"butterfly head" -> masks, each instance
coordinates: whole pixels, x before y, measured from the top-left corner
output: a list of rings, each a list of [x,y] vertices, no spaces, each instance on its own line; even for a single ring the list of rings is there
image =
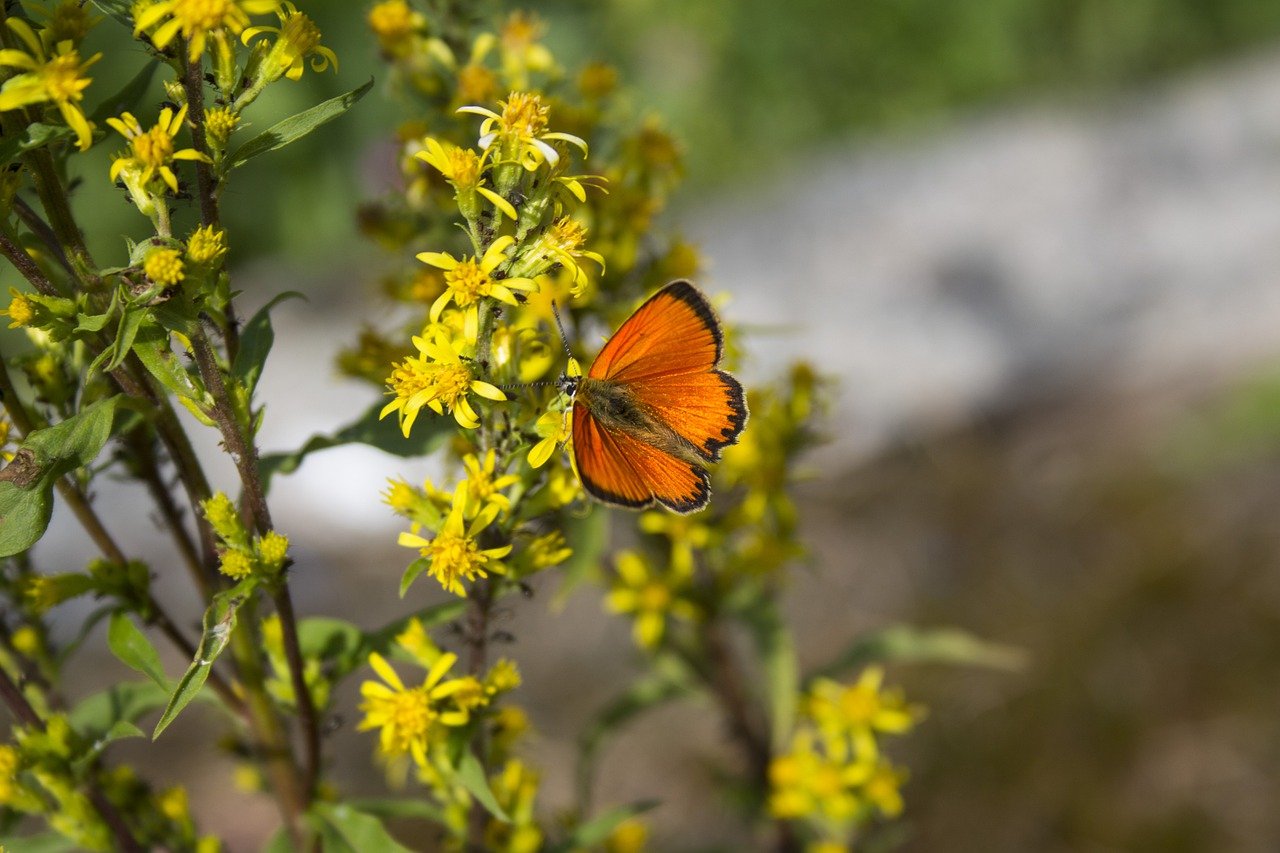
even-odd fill
[[[565,371],[557,381],[557,388],[565,396],[573,398],[577,391],[582,379],[582,369],[576,358],[570,357]]]

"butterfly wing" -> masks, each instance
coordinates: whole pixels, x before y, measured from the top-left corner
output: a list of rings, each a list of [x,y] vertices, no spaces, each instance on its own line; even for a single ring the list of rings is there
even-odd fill
[[[572,429],[575,460],[580,480],[588,493],[605,502],[633,508],[640,508],[659,503],[676,512],[687,513],[703,508],[709,499],[709,479],[705,470],[637,440],[620,431],[604,429],[583,404],[574,405]]]
[[[746,424],[747,409],[741,385],[731,375],[716,369],[723,347],[718,320],[704,296],[687,281],[672,282],[644,303],[619,329],[607,343],[591,367],[588,376],[627,384],[636,398],[697,448],[707,461],[714,461],[722,448],[734,443]]]

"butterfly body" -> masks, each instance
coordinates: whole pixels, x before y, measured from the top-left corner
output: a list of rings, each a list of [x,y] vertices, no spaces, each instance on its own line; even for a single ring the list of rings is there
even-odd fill
[[[740,383],[717,366],[723,349],[719,323],[704,296],[687,281],[675,281],[660,290],[626,320],[596,358],[585,377],[564,377],[562,388],[573,395],[573,425],[574,457],[581,482],[590,494],[605,502],[634,509],[659,504],[681,514],[702,509],[710,498],[709,479],[705,466],[717,460],[721,449],[735,442],[745,425],[748,412]]]

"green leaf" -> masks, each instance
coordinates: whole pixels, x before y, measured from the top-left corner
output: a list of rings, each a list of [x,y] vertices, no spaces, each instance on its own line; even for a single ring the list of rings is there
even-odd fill
[[[791,633],[773,604],[766,603],[747,614],[765,673],[767,696],[770,713],[772,744],[775,750],[783,750],[789,742],[794,728],[800,683],[799,666]]]
[[[74,757],[73,765],[78,771],[87,768],[113,741],[137,737],[145,737],[145,733],[132,722],[121,720],[112,725],[108,730],[90,744],[88,749]]]
[[[411,584],[423,573],[429,569],[431,562],[428,558],[420,557],[410,563],[403,573],[399,586],[398,594],[400,598],[404,598]]]
[[[355,809],[349,804],[316,803],[310,811],[336,832],[346,846],[355,851],[387,851],[391,853],[411,853],[410,849],[397,842],[387,831],[379,818]]]
[[[108,372],[115,369],[125,359],[132,347],[142,325],[148,318],[148,311],[143,308],[130,308],[125,311],[119,324],[113,346],[110,351],[112,355],[110,360],[104,368]]]
[[[151,59],[116,93],[104,99],[93,112],[90,118],[96,124],[103,124],[107,118],[119,116],[122,112],[136,110],[147,90],[154,74],[160,63],[158,59]],[[124,13],[128,14],[128,3],[120,3]],[[104,4],[98,3],[100,7]]]
[[[271,309],[281,302],[291,298],[299,298],[306,299],[304,295],[296,291],[287,291],[276,296],[264,306],[245,324],[241,333],[239,348],[233,367],[233,372],[240,380],[251,395],[255,388],[274,340],[274,334],[269,313]]]
[[[926,629],[905,625],[894,625],[856,639],[837,657],[809,677],[835,677],[848,671],[879,662],[937,663],[970,665],[1010,670],[1021,669],[1028,658],[1023,650],[982,640],[964,631],[951,628]]]
[[[503,822],[510,823],[511,819],[498,803],[491,790],[482,765],[472,752],[466,750],[456,768],[456,776],[462,784],[494,817]]]
[[[5,841],[12,853],[72,853],[81,849],[75,842],[58,833],[50,832],[37,835],[21,837],[6,837]]]
[[[268,454],[260,458],[259,467],[264,487],[269,487],[271,476],[294,472],[308,455],[321,450],[353,443],[365,444],[403,458],[425,455],[440,446],[453,433],[454,423],[451,418],[423,416],[416,424],[408,440],[403,435],[393,415],[381,420],[378,416],[385,403],[379,402],[366,411],[360,418],[331,436],[315,435],[308,439],[300,449],[292,452]]]
[[[247,141],[227,158],[226,167],[228,171],[241,165],[256,156],[278,149],[303,137],[324,124],[344,114],[370,90],[374,82],[372,77],[368,82],[354,90],[323,102],[302,112],[283,120],[257,136]]]
[[[266,844],[262,849],[262,853],[295,853],[295,848],[289,832],[286,827],[281,826],[273,834]]]
[[[149,682],[123,682],[81,700],[70,713],[69,719],[76,730],[90,737],[97,737],[109,732],[120,722],[136,722],[144,715],[165,705],[168,697],[168,690]]]
[[[600,753],[610,737],[629,721],[643,713],[667,702],[691,695],[695,692],[694,682],[684,665],[669,655],[655,659],[651,670],[634,681],[626,690],[603,707],[583,730],[579,738],[579,751],[576,781],[578,788],[578,803],[587,802],[594,782],[596,764]]]
[[[37,122],[27,126],[26,134],[0,141],[0,168],[7,166],[25,152],[42,147],[60,139],[70,137],[75,134],[69,127],[50,125]]]
[[[566,853],[586,849],[593,849],[603,844],[606,840],[620,824],[629,819],[652,809],[660,803],[656,800],[648,800],[614,808],[597,817],[578,826],[561,842],[551,847],[547,853]]]
[[[26,550],[38,541],[47,527],[52,513],[52,496],[49,489],[23,490],[11,482],[0,482],[0,556],[10,556]]]
[[[148,326],[140,330],[133,346],[133,350],[146,368],[164,387],[180,397],[188,399],[200,399],[205,395],[170,349],[168,332],[156,326]]]
[[[52,490],[57,479],[68,472],[92,463],[110,436],[124,423],[117,416],[122,397],[116,396],[98,402],[53,426],[31,432],[22,443],[11,462],[0,474],[0,557],[13,555],[27,549],[41,537],[47,527],[52,509]]]
[[[92,0],[94,6],[120,23],[132,29],[133,21],[130,11],[131,5],[127,0]]]
[[[443,810],[428,801],[411,799],[369,798],[359,798],[346,801],[353,809],[382,818],[419,819],[430,821],[434,823],[444,823],[446,819]]]
[[[152,738],[157,738],[186,706],[197,696],[206,680],[213,664],[229,642],[236,625],[236,618],[239,607],[247,601],[255,591],[258,582],[256,578],[247,578],[232,588],[217,594],[204,614],[202,635],[195,657],[172,694],[165,710],[155,728]]]
[[[147,676],[162,689],[169,690],[170,684],[161,664],[156,649],[142,632],[125,613],[118,611],[112,614],[108,628],[108,645],[113,654],[129,667]]]

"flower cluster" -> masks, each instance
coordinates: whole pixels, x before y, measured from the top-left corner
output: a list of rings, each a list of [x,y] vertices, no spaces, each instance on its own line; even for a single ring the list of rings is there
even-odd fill
[[[891,818],[900,815],[903,805],[900,789],[907,773],[884,758],[880,744],[882,737],[907,733],[923,714],[918,707],[907,705],[900,691],[883,689],[883,670],[870,666],[854,684],[844,685],[826,678],[817,679],[801,700],[802,717],[788,751],[774,758],[769,769],[769,812],[777,818],[802,824],[816,840],[833,850],[849,849],[857,834],[878,817]]]
[[[205,517],[219,541],[220,570],[226,576],[237,581],[252,577],[271,579],[280,574],[288,559],[288,538],[272,529],[261,535],[250,535],[235,507],[225,493],[217,492],[202,504]]]

